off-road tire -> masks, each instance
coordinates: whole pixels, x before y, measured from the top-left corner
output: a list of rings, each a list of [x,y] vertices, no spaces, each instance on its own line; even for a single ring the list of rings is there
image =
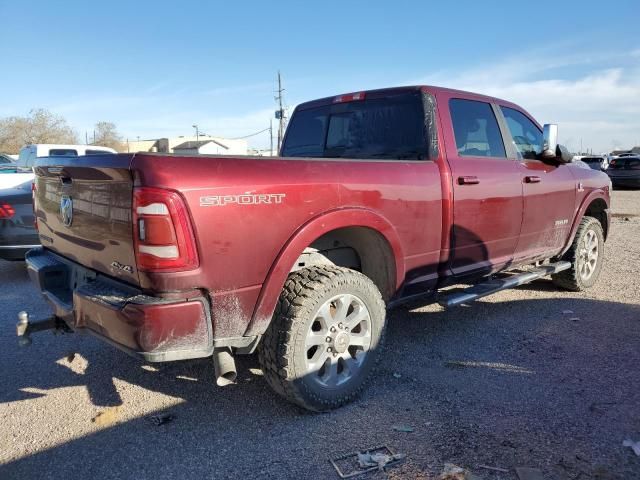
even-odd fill
[[[596,218],[588,216],[584,216],[579,225],[571,246],[567,251],[560,259],[571,263],[571,268],[551,276],[552,280],[555,285],[564,289],[577,292],[582,291],[591,287],[596,283],[603,264],[604,256],[604,235],[602,227],[600,223]],[[595,269],[588,279],[584,279],[580,272],[580,251],[586,236],[591,231],[595,233],[598,243],[598,257],[596,262]]]
[[[370,279],[357,271],[330,265],[321,265],[302,269],[290,274],[281,293],[272,321],[264,335],[258,350],[258,357],[265,378],[274,391],[289,401],[311,411],[324,411],[334,409],[353,401],[361,392],[371,376],[380,357],[384,338],[386,310],[384,301],[378,289]],[[357,374],[345,384],[332,388],[323,388],[306,374],[306,357],[305,338],[319,309],[329,298],[344,293],[357,296],[367,307],[371,321],[371,345]]]

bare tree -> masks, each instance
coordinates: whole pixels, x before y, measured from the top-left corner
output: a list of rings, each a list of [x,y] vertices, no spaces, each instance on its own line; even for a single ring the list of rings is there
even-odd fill
[[[22,146],[30,144],[46,143],[69,144],[77,143],[77,137],[75,132],[68,124],[64,117],[54,114],[45,109],[35,109],[30,111],[28,116],[24,117],[17,116],[13,116],[0,119],[0,152],[17,154]]]
[[[122,151],[124,147],[121,136],[117,131],[116,125],[111,122],[101,121],[97,123],[96,122],[94,130],[95,134],[93,145],[98,145],[112,148],[118,151]]]

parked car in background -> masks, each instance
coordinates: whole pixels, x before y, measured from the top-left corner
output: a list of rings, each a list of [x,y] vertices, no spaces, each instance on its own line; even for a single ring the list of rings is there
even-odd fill
[[[32,168],[35,160],[39,157],[77,157],[86,155],[113,154],[118,153],[111,148],[99,146],[43,144],[22,147],[17,162],[5,155],[0,156],[0,259],[13,260],[23,260],[26,252],[30,249],[41,245],[35,227],[32,203],[32,185],[34,178]]]
[[[603,156],[586,156],[579,159],[588,165],[591,169],[604,171],[607,169],[609,162],[607,158]]]
[[[631,187],[640,188],[640,156],[621,156],[612,160],[606,172],[610,178],[613,186],[616,187]]]
[[[23,147],[20,151],[17,163],[19,171],[26,172],[30,172],[36,159],[40,157],[70,156],[74,157],[79,156],[101,154],[114,154],[118,153],[114,149],[106,147],[89,145],[41,144],[34,144]]]
[[[0,259],[11,260],[23,260],[26,252],[30,249],[41,245],[34,224],[35,218],[32,205],[32,180],[11,188],[0,190]]]
[[[53,157],[57,156],[64,157],[73,156],[71,157],[99,154],[113,154],[117,153],[115,150],[107,147],[87,145],[38,144],[28,145],[22,148],[15,163],[15,169],[11,168],[6,170],[5,173],[10,173],[13,175],[0,175],[0,190],[15,187],[24,183],[33,181],[34,176],[32,170],[35,159],[41,157]]]
[[[15,173],[17,167],[15,161],[9,155],[0,153],[0,173]]]

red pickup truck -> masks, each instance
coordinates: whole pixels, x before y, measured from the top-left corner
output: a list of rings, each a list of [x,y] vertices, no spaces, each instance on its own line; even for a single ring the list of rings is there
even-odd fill
[[[53,307],[53,317],[34,322],[22,311],[17,327],[22,343],[28,343],[30,332],[51,328],[88,332],[151,363],[212,356],[219,385],[235,381],[234,355],[257,352],[266,378],[278,394],[315,412],[336,407],[352,400],[362,389],[381,354],[387,309],[413,298],[435,299],[448,308],[549,274],[558,287],[576,291],[593,286],[601,269],[609,221],[610,181],[604,173],[579,167],[558,143],[556,125],[541,126],[521,107],[500,99],[436,87],[418,86],[359,92],[304,103],[295,108],[279,157],[188,156],[148,153],[38,160],[35,168],[34,203],[41,246],[26,255],[29,274]],[[442,287],[463,283],[471,287],[442,293]]]

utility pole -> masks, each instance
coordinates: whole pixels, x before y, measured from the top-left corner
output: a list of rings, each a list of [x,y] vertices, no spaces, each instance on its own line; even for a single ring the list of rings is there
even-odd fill
[[[199,131],[198,126],[197,124],[193,124],[192,127],[195,128],[196,134],[196,141],[199,141]]]
[[[270,125],[269,129],[270,135],[270,156],[273,156],[273,130],[272,119],[270,119]]]
[[[279,120],[277,145],[278,153],[279,154],[282,143],[284,133],[285,125],[285,118],[283,104],[283,97],[282,93],[284,90],[282,87],[280,70],[278,72],[278,86],[277,95],[275,99],[278,105],[278,109],[275,113],[275,118]]]

